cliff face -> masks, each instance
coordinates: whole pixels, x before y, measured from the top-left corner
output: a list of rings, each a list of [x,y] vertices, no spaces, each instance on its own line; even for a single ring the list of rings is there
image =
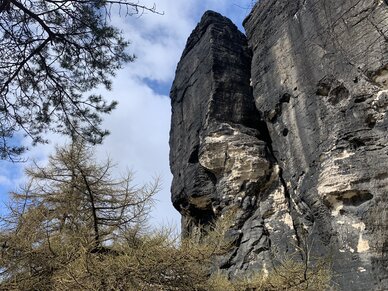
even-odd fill
[[[313,255],[332,257],[336,280],[342,290],[384,290],[388,283],[388,117],[386,113],[388,108],[388,6],[385,1],[328,0],[288,1],[260,0],[244,23],[248,41],[229,20],[213,12],[207,12],[190,37],[178,67],[171,94],[172,106],[171,148],[170,159],[173,176],[172,197],[174,205],[182,215],[182,227],[186,231],[217,218],[228,208],[237,207],[236,221],[229,235],[236,247],[220,261],[220,267],[232,275],[271,268],[271,249],[291,254],[298,245],[312,250]]]
[[[245,179],[235,176],[228,176],[232,169],[252,181],[269,167],[267,161],[261,158],[265,153],[265,144],[259,139],[260,116],[255,106],[250,87],[250,67],[251,55],[248,49],[245,36],[227,19],[216,13],[208,11],[190,37],[177,70],[177,75],[171,91],[172,111],[172,125],[170,135],[170,159],[171,169],[174,174],[172,189],[174,206],[183,214],[184,229],[200,224],[205,224],[217,216],[217,211],[222,208],[221,201],[226,202],[223,196],[233,200]],[[251,165],[245,164],[243,160],[249,156]]]

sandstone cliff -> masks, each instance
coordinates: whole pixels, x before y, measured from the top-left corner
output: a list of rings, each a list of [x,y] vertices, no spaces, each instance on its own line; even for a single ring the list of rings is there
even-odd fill
[[[234,249],[218,263],[220,268],[232,275],[271,268],[273,249],[285,253],[292,253],[298,247],[308,247],[315,256],[327,256],[332,258],[336,282],[341,290],[384,290],[388,284],[388,119],[386,114],[388,107],[388,6],[384,1],[328,0],[307,0],[287,1],[261,0],[244,22],[248,39],[228,20],[215,12],[207,12],[189,38],[178,67],[171,93],[172,112],[170,164],[173,175],[172,196],[173,204],[182,215],[182,230],[187,231],[216,219],[228,208],[237,207],[236,221],[229,234],[235,245]]]

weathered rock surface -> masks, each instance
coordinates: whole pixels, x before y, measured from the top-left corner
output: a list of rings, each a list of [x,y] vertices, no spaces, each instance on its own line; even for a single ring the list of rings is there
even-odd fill
[[[260,1],[245,23],[250,46],[253,52],[252,67],[253,92],[257,107],[263,112],[268,125],[275,157],[283,170],[282,174],[292,201],[292,208],[301,212],[293,214],[299,229],[304,228],[315,241],[316,252],[329,252],[334,258],[334,269],[342,276],[339,280],[343,286],[351,290],[385,289],[388,285],[388,121],[387,111],[388,67],[388,5],[382,1],[328,0],[311,0],[307,1]]]
[[[172,115],[170,163],[173,175],[172,198],[174,205],[182,214],[183,230],[189,231],[198,224],[205,224],[221,215],[229,207],[238,207],[236,222],[230,234],[236,246],[231,253],[220,261],[220,267],[232,275],[257,270],[271,268],[271,249],[293,253],[296,245],[311,247],[313,255],[332,257],[336,283],[340,290],[385,290],[388,285],[388,110],[388,5],[385,1],[329,0],[304,0],[288,1],[260,0],[244,23],[248,38],[248,46],[245,38],[229,20],[213,12],[207,12],[190,37],[177,70],[177,74],[171,91]]]
[[[171,91],[172,113],[172,125],[170,135],[170,157],[171,169],[174,175],[172,189],[174,206],[183,214],[183,219],[190,219],[186,223],[202,224],[214,218],[215,210],[221,202],[222,196],[237,195],[238,189],[244,179],[235,177],[236,181],[229,181],[225,184],[217,185],[219,180],[226,174],[231,174],[232,169],[230,163],[240,163],[240,169],[232,168],[253,181],[258,176],[262,175],[269,166],[266,160],[262,161],[260,157],[265,151],[265,144],[259,140],[259,114],[255,107],[249,84],[250,74],[249,70],[251,57],[247,45],[245,36],[241,33],[231,21],[214,12],[208,12],[203,17],[200,23],[189,38],[181,60],[178,65],[176,78]],[[246,165],[241,160],[249,150],[253,159],[250,165]],[[218,185],[226,189],[217,189]],[[265,169],[260,169],[262,163]]]

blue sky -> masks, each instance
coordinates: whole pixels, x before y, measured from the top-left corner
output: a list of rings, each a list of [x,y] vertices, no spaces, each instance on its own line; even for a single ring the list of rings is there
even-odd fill
[[[160,176],[162,180],[162,190],[157,194],[155,207],[151,215],[151,223],[156,226],[165,225],[180,225],[180,216],[171,205],[170,198],[170,186],[172,177],[169,168],[168,156],[169,152],[168,144],[170,125],[170,100],[168,95],[174,76],[176,67],[189,35],[206,10],[214,10],[228,17],[242,30],[241,22],[248,15],[254,1],[220,0],[207,0],[203,1],[187,0],[160,0],[156,3],[158,11],[163,11],[164,15],[146,13],[139,17],[132,17],[122,18],[117,15],[112,15],[112,22],[121,28],[131,43],[129,50],[137,56],[136,61],[129,64],[118,73],[113,82],[113,89],[109,92],[102,92],[108,100],[113,99],[119,102],[118,108],[110,115],[105,117],[103,126],[111,132],[102,145],[96,148],[96,154],[99,159],[103,160],[108,156],[117,163],[117,174],[124,173],[127,169],[135,171],[135,183],[139,185],[151,180],[153,176]],[[32,147],[25,157],[28,161],[22,164],[14,164],[4,161],[0,161],[0,195],[3,202],[7,200],[7,193],[16,188],[24,180],[23,169],[33,160],[44,163],[56,144],[63,144],[66,140],[61,136],[50,135],[52,142],[47,145]],[[141,4],[152,6],[154,1],[143,0]],[[29,145],[29,139],[22,142]]]

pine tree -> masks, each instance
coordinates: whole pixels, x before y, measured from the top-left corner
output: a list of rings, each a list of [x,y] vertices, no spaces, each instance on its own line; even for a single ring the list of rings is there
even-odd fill
[[[100,85],[110,90],[112,76],[126,63],[134,60],[134,56],[128,53],[127,49],[129,42],[125,40],[121,31],[110,24],[111,14],[116,13],[122,16],[141,14],[145,11],[157,13],[156,8],[143,6],[136,2],[124,0],[113,1],[107,0],[54,0],[0,0],[0,158],[11,160],[18,157],[26,148],[15,143],[15,134],[20,132],[31,138],[34,144],[46,142],[45,133],[49,131],[71,135],[75,134],[92,143],[100,143],[108,132],[101,128],[102,115],[109,113],[115,108],[117,102],[107,102],[101,95],[89,93]]]

